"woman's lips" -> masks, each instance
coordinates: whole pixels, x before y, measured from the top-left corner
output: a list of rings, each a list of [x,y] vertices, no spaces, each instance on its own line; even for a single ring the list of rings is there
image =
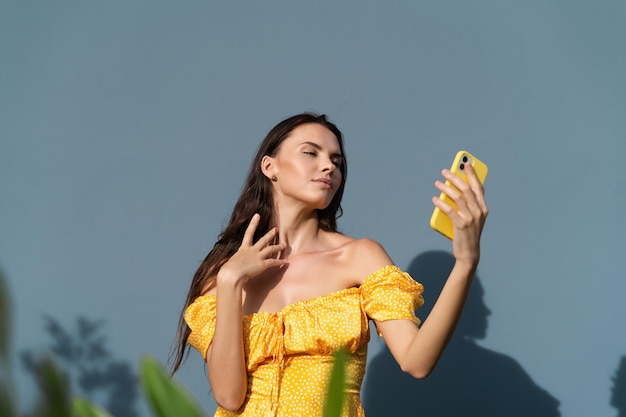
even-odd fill
[[[319,178],[314,180],[316,182],[323,185],[324,187],[328,189],[332,189],[332,181],[329,179],[323,178]]]

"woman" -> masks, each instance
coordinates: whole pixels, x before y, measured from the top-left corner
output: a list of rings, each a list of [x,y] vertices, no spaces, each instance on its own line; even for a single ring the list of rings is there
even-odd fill
[[[345,416],[363,416],[359,394],[365,368],[367,343],[369,339],[368,321],[372,320],[402,369],[417,378],[425,378],[434,367],[451,335],[461,313],[480,254],[480,237],[487,211],[482,189],[471,168],[467,170],[470,186],[445,169],[442,173],[457,189],[437,180],[436,187],[454,199],[458,212],[434,196],[433,203],[450,217],[454,225],[453,253],[456,261],[445,286],[428,319],[420,327],[414,312],[422,303],[422,286],[396,267],[379,243],[368,239],[354,239],[337,232],[336,224],[347,173],[342,134],[325,116],[306,113],[288,118],[273,128],[262,143],[252,163],[244,189],[235,206],[228,225],[194,276],[179,329],[178,352],[173,372],[180,366],[189,342],[206,360],[210,385],[219,407],[215,416],[320,416],[322,411],[327,382],[335,351],[342,347],[348,350]]]

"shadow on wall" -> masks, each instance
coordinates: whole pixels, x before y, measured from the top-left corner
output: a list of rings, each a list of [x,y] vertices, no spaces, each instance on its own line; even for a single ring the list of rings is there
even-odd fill
[[[459,416],[506,417],[545,417],[560,416],[558,400],[536,384],[515,360],[505,355],[480,346],[474,341],[485,338],[487,330],[487,319],[491,312],[483,302],[484,291],[479,277],[475,276],[464,312],[455,333],[435,370],[429,377],[423,380],[418,380],[402,372],[386,346],[371,362],[367,372],[368,377],[364,389],[364,407],[368,417],[385,417],[390,415],[455,417]],[[408,269],[409,273],[425,286],[425,305],[417,313],[423,321],[429,313],[454,263],[454,257],[447,252],[433,251],[423,253],[415,258]]]
[[[106,347],[106,338],[100,333],[104,321],[91,321],[83,317],[77,318],[75,331],[66,330],[57,320],[45,315],[45,330],[52,339],[49,349],[60,364],[63,371],[67,373],[72,386],[72,395],[80,395],[100,404],[116,417],[137,417],[136,404],[139,396],[137,379],[129,362],[114,359]],[[20,354],[23,367],[38,381],[38,359],[33,351],[25,350]],[[97,400],[102,397],[107,399],[103,402]]]
[[[611,405],[618,410],[618,417],[626,417],[626,356],[623,356],[619,366],[614,377],[612,378],[613,382],[613,387],[611,399]]]

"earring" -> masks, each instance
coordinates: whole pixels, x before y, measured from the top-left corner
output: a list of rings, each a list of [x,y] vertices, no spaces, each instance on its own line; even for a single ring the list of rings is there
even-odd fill
[[[271,181],[276,182],[277,180],[277,178],[274,174],[271,178]]]

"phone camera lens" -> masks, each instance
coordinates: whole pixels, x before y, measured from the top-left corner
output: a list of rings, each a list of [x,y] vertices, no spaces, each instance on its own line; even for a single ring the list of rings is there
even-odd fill
[[[460,169],[463,170],[464,170],[465,164],[463,163],[460,164]]]
[[[467,156],[463,156],[462,159],[463,162],[466,163],[468,162],[468,158]]]

